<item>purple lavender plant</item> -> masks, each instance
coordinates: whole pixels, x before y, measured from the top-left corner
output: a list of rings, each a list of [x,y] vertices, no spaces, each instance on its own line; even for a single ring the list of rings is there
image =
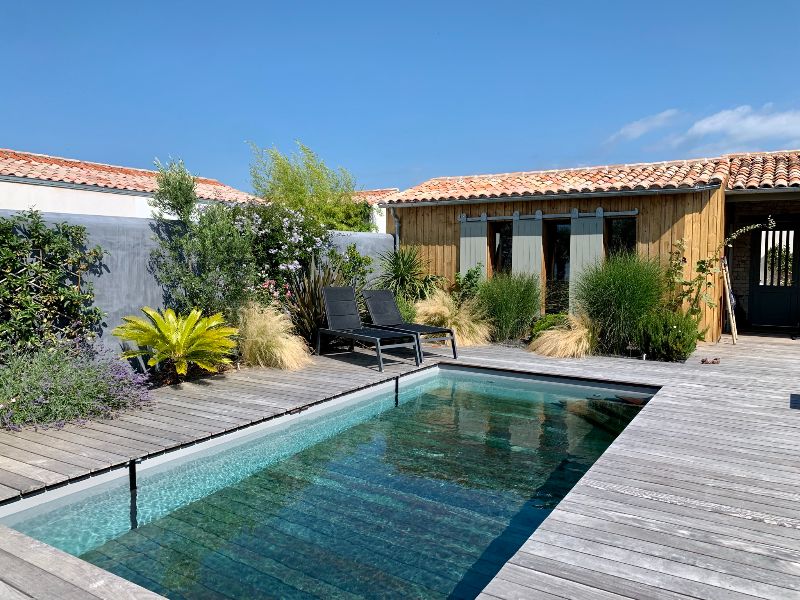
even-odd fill
[[[25,426],[61,428],[68,423],[82,424],[93,418],[113,418],[119,411],[142,407],[151,401],[146,374],[137,373],[127,362],[120,359],[111,351],[83,338],[58,343],[50,347],[14,357],[0,368],[0,427],[16,431]]]

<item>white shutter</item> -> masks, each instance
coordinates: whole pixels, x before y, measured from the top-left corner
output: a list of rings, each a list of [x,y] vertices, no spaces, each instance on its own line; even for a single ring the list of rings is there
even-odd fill
[[[460,274],[465,274],[467,270],[480,264],[484,266],[484,274],[487,258],[487,223],[486,216],[484,213],[479,221],[467,221],[466,216],[461,214],[459,268]]]
[[[537,219],[519,219],[518,213],[514,213],[513,228],[512,255],[512,273],[527,274],[534,274],[541,279],[543,249],[542,242],[542,226],[541,211],[537,211]]]
[[[602,209],[598,209],[595,217],[578,217],[578,211],[573,208],[571,223],[570,251],[569,300],[570,312],[574,309],[573,299],[576,285],[585,269],[589,266],[593,265],[602,260],[604,252],[603,237],[603,214]]]

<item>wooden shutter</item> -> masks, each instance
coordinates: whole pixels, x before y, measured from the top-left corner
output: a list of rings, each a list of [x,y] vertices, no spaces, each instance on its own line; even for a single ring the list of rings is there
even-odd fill
[[[603,214],[602,209],[598,209],[595,217],[579,217],[577,209],[573,209],[571,223],[570,251],[569,300],[570,312],[574,307],[573,302],[575,287],[586,267],[593,265],[603,259],[604,252],[603,239]]]
[[[542,242],[542,226],[541,211],[537,211],[537,219],[519,219],[519,214],[515,212],[513,223],[512,258],[512,273],[529,274],[534,274],[541,279],[543,249]]]
[[[467,221],[466,216],[461,214],[459,268],[460,273],[465,274],[467,270],[480,264],[484,266],[484,274],[486,265],[488,244],[487,239],[487,223],[486,216],[484,213],[479,221]]]

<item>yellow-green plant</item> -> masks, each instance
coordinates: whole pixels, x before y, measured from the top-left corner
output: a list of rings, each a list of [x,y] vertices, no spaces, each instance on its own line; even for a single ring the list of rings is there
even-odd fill
[[[453,329],[457,344],[461,346],[473,346],[489,344],[492,332],[492,327],[482,309],[474,299],[468,300],[458,304],[451,295],[440,289],[436,289],[428,298],[415,304],[417,320],[425,324]]]
[[[529,350],[545,356],[560,358],[581,358],[591,353],[593,335],[591,322],[585,314],[575,315],[569,314],[565,324],[548,329],[540,333],[529,345]]]
[[[262,306],[255,302],[250,302],[239,311],[240,330],[239,339],[240,351],[245,362],[252,365],[291,370],[299,369],[311,363],[310,353],[305,340],[294,333],[294,327],[290,318],[274,306]]]
[[[215,371],[221,365],[230,363],[229,353],[237,344],[231,337],[237,334],[237,329],[226,325],[222,313],[217,313],[204,318],[200,310],[194,309],[186,316],[177,315],[171,308],[160,312],[145,306],[142,311],[148,317],[128,316],[123,318],[124,324],[115,328],[112,333],[124,341],[134,342],[139,348],[122,353],[125,358],[149,356],[147,363],[151,367],[164,363],[170,366],[180,376],[186,376],[190,364],[194,364],[207,371]]]

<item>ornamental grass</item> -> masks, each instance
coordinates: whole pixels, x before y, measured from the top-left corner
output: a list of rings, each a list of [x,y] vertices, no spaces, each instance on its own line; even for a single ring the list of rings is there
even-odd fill
[[[264,306],[252,301],[239,310],[239,347],[243,360],[251,365],[289,370],[301,369],[312,362],[308,346],[304,338],[296,334],[291,319],[283,312],[273,306]]]
[[[419,322],[434,326],[450,328],[454,331],[457,344],[462,347],[484,345],[490,342],[492,331],[492,326],[488,321],[484,312],[474,300],[468,300],[458,304],[451,295],[441,289],[437,289],[426,299],[416,303],[416,317]]]

